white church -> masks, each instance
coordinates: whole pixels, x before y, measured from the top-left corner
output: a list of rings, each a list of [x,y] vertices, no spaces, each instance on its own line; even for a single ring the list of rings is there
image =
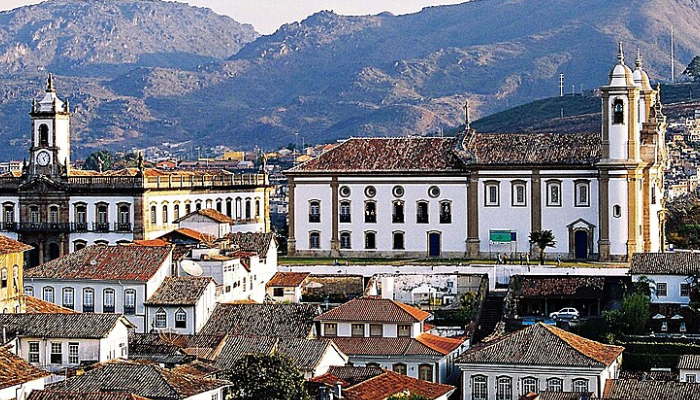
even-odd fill
[[[608,84],[600,88],[602,101],[602,130],[594,133],[540,133],[534,134],[478,133],[468,126],[459,137],[352,138],[318,157],[287,171],[290,192],[289,253],[297,256],[486,258],[505,253],[512,256],[532,251],[528,238],[531,231],[551,230],[557,241],[556,248],[547,250],[548,256],[584,260],[629,260],[633,253],[662,251],[664,242],[663,174],[667,161],[664,137],[666,127],[658,90],[652,89],[638,54],[635,71],[625,65],[621,43],[617,62],[610,72]]]

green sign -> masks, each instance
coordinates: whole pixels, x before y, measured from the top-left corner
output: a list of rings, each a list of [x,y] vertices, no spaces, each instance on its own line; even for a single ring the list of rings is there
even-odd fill
[[[516,233],[508,230],[490,230],[490,241],[498,243],[508,243],[516,240],[515,237]]]

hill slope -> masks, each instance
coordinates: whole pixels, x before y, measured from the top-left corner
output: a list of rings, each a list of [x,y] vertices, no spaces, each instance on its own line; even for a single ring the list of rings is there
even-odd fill
[[[111,51],[90,51],[94,58],[80,56],[80,51],[55,51],[50,54],[68,54],[68,59],[35,57],[0,58],[0,109],[0,139],[16,139],[18,146],[28,126],[25,102],[40,90],[42,65],[71,77],[57,77],[58,88],[76,107],[75,134],[87,151],[101,146],[121,148],[128,137],[130,146],[197,139],[203,145],[224,144],[244,147],[281,145],[294,141],[294,132],[300,132],[309,143],[356,135],[400,135],[432,132],[464,123],[462,105],[468,97],[478,117],[556,94],[558,73],[564,73],[567,87],[591,89],[606,83],[609,69],[615,61],[616,41],[624,40],[629,64],[633,64],[634,49],[640,47],[652,80],[664,80],[670,67],[668,57],[669,27],[675,26],[677,71],[700,50],[700,5],[692,0],[631,0],[623,3],[604,0],[478,0],[459,5],[428,8],[414,15],[345,17],[322,11],[299,23],[285,25],[272,35],[259,37],[236,52],[236,44],[221,44],[211,37],[217,30],[215,22],[200,23],[201,37],[194,27],[181,36],[168,31],[152,41],[174,46],[163,55],[145,45],[136,46],[145,50],[127,56],[116,50],[129,23],[146,20],[153,12],[146,7],[180,7],[157,26],[193,27],[196,21],[181,17],[189,7],[173,3],[102,0],[89,7],[79,0],[59,0],[6,13],[58,13],[69,7],[77,16],[91,15],[92,49],[107,48]],[[139,5],[133,15],[123,11],[120,24],[109,24],[113,8],[123,3]],[[20,37],[22,32],[36,32],[32,23],[17,22],[11,37]],[[71,26],[47,24],[40,32],[57,36]],[[57,50],[72,37],[79,44],[88,39],[76,32],[52,43]],[[128,72],[109,64],[111,55],[127,65]],[[0,14],[0,42],[9,34]],[[209,12],[193,9],[213,21],[219,21]],[[150,33],[146,27],[137,34],[140,39]]]

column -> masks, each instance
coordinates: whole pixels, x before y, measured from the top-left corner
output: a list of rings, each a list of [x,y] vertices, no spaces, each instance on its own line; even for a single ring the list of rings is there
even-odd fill
[[[293,256],[296,254],[295,224],[295,184],[294,177],[289,176],[288,181],[288,194],[289,198],[288,207],[288,230],[287,253],[288,255]]]
[[[472,171],[469,175],[467,193],[467,258],[478,258],[480,251],[479,224],[478,214],[479,208],[479,189],[478,191],[479,179],[478,172]]]
[[[332,204],[331,206],[332,212],[331,245],[331,257],[339,257],[339,241],[338,237],[339,225],[339,213],[338,184],[338,177],[333,175],[331,182],[331,189],[332,193],[331,200]]]

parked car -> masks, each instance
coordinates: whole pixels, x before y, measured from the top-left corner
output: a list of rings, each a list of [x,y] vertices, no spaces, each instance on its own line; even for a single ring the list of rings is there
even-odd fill
[[[577,309],[573,308],[564,308],[560,310],[555,312],[550,313],[550,318],[555,319],[578,319],[579,315],[579,311]]]

